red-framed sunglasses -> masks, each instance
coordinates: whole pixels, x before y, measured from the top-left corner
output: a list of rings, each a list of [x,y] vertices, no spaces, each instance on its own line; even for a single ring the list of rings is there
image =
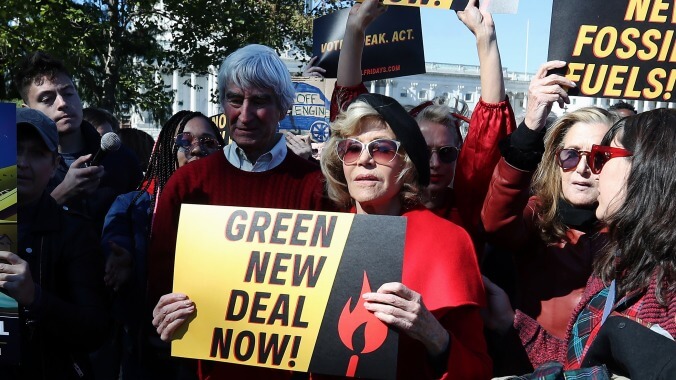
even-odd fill
[[[608,146],[603,146],[594,144],[589,155],[589,166],[591,171],[595,174],[599,174],[602,170],[604,166],[610,159],[620,157],[629,157],[633,156],[633,152],[630,151],[623,148],[612,147]]]
[[[558,165],[565,171],[574,170],[578,165],[583,155],[587,157],[587,164],[593,174],[599,174],[607,161],[616,157],[628,157],[633,155],[633,153],[625,149],[598,145],[593,145],[591,151],[584,151],[571,148],[565,149],[558,149],[556,152],[556,160]]]

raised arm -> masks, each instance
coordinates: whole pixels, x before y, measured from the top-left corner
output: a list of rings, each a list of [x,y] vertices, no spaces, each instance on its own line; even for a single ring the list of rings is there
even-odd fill
[[[506,98],[500,57],[494,23],[490,13],[482,11],[476,6],[477,0],[470,0],[463,11],[457,12],[458,17],[475,36],[480,64],[481,86],[482,96],[472,114],[468,135],[465,140],[457,163],[454,184],[458,210],[464,224],[475,238],[479,235],[481,211],[493,171],[500,158],[498,143],[517,128],[512,108]]]
[[[361,65],[365,34],[366,28],[381,14],[387,9],[376,0],[366,0],[362,3],[356,3],[351,9],[348,16],[343,42],[339,58],[337,72],[337,80],[336,84],[340,86],[356,86],[362,82],[362,76]]]
[[[361,94],[367,92],[366,88],[363,86],[361,64],[364,45],[365,31],[368,26],[374,20],[387,9],[376,0],[366,0],[362,3],[356,3],[352,8],[348,16],[342,47],[340,52],[337,71],[337,79],[331,101],[330,116],[331,121],[357,97]]]
[[[490,103],[497,103],[505,99],[505,89],[501,61],[493,19],[490,13],[479,9],[477,6],[477,0],[469,0],[465,10],[456,12],[458,17],[474,35],[476,39],[477,49],[480,65],[481,95],[484,101]]]
[[[559,61],[552,61],[542,65],[532,80],[528,92],[528,106],[525,120],[509,138],[503,146],[502,154],[504,159],[499,162],[494,172],[488,193],[486,197],[481,215],[486,232],[491,236],[491,241],[506,248],[517,249],[522,241],[534,230],[534,222],[537,206],[535,202],[528,203],[530,181],[533,173],[540,161],[544,150],[544,124],[554,102],[568,102],[568,97],[562,86],[576,86],[573,82],[559,75],[546,73],[551,69],[561,67],[566,63]]]

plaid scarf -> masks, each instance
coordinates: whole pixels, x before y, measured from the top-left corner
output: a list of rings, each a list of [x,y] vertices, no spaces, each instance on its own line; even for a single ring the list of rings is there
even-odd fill
[[[595,295],[579,314],[572,328],[568,346],[566,368],[580,368],[584,357],[599,331],[602,325],[602,317],[604,308],[609,291],[609,287],[606,287]],[[642,302],[636,302],[641,298],[641,294],[635,293],[622,297],[618,302],[614,304],[611,315],[620,315],[645,324],[637,318]]]

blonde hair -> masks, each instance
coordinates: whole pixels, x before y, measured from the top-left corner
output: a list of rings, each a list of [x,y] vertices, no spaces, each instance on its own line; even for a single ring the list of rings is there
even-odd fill
[[[459,126],[461,121],[452,115],[452,109],[445,105],[431,105],[421,110],[416,116],[415,118],[419,125],[423,121],[428,121],[446,126],[452,133],[457,140],[458,147],[462,145],[463,141],[463,137]]]
[[[561,170],[557,163],[555,155],[558,148],[563,148],[563,140],[570,129],[577,123],[612,125],[617,119],[615,115],[603,109],[596,107],[584,107],[564,115],[557,119],[547,131],[544,139],[545,150],[541,161],[534,174],[531,186],[532,192],[538,199],[538,213],[536,221],[542,240],[547,243],[558,242],[566,236],[567,227],[558,213],[558,202],[563,196]]]
[[[324,148],[320,163],[322,171],[326,179],[327,193],[330,199],[340,207],[347,209],[354,205],[354,201],[349,193],[343,169],[343,163],[338,157],[336,148],[339,141],[345,138],[358,135],[365,125],[372,123],[377,123],[379,128],[391,130],[388,124],[374,108],[365,102],[355,101],[343,112],[339,114],[331,126],[331,137]],[[396,181],[402,185],[399,195],[403,209],[408,209],[421,203],[421,189],[417,179],[418,175],[415,167],[402,145],[398,153],[404,156],[404,166]]]

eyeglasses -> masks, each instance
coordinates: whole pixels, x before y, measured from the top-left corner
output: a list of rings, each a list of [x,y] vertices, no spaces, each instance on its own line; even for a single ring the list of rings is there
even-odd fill
[[[606,146],[593,145],[590,152],[573,149],[560,149],[556,151],[556,156],[557,164],[565,171],[569,171],[575,169],[583,156],[587,156],[587,164],[593,174],[599,174],[606,162],[612,158],[619,157],[628,157],[634,154],[625,149]]]
[[[221,148],[220,142],[213,137],[207,136],[196,138],[192,133],[188,132],[183,132],[176,135],[175,143],[181,150],[186,151],[190,151],[196,144],[199,145],[200,149],[204,151],[210,151],[212,152]]]
[[[399,141],[387,139],[377,139],[365,144],[358,140],[354,139],[344,139],[339,141],[336,147],[336,151],[339,158],[344,164],[349,165],[355,163],[361,155],[365,148],[368,152],[369,156],[378,164],[386,164],[392,161],[396,155],[401,144]]]
[[[428,147],[428,151],[430,159],[431,159],[433,153],[436,153],[440,161],[444,163],[451,163],[457,160],[459,154],[460,148],[453,146],[444,146],[435,148]]]
[[[565,171],[569,171],[575,169],[578,165],[583,155],[587,157],[587,163],[589,166],[590,154],[592,152],[584,151],[570,148],[568,149],[558,149],[556,152],[556,156],[557,164]]]
[[[592,173],[596,174],[600,174],[604,166],[610,159],[618,157],[628,157],[633,156],[633,153],[625,149],[621,148],[606,146],[597,145],[593,145],[591,151],[589,155],[589,165]]]

